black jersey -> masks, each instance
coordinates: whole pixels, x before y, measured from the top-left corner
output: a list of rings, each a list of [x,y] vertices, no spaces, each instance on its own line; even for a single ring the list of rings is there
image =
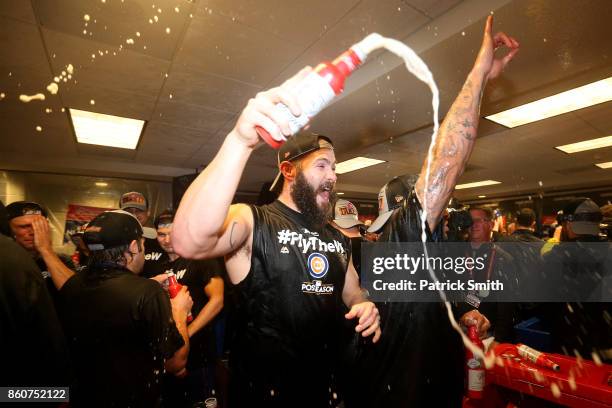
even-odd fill
[[[75,407],[110,406],[157,407],[160,402],[160,389],[165,359],[170,359],[185,343],[174,322],[169,297],[157,282],[139,277],[121,266],[91,266],[83,273],[70,278],[59,292],[64,301],[65,309],[63,316],[68,341],[74,360],[76,383],[71,390],[71,402]]]
[[[210,282],[213,277],[219,277],[222,272],[223,268],[218,259],[202,260],[191,260],[180,257],[173,261],[169,260],[162,264],[161,272],[169,273],[171,272],[175,274],[178,282],[182,285],[187,286],[193,301],[192,314],[194,320],[209,300],[204,289]],[[216,356],[214,332],[213,329],[213,320],[190,338],[190,350],[187,365],[188,369],[203,367],[205,363],[211,361]]]
[[[447,407],[460,406],[463,388],[463,347],[460,337],[450,326],[444,303],[389,302],[377,304],[381,317],[382,336],[377,344],[366,344],[361,351],[351,388],[348,391],[346,408],[359,407]],[[396,209],[386,224],[378,242],[421,242],[421,207],[413,189],[401,208]],[[427,227],[427,241],[436,240]]]
[[[70,382],[68,351],[63,332],[54,306],[39,269],[32,260],[31,255],[11,239],[0,234],[0,358],[2,362],[0,366],[0,386],[68,386]]]
[[[141,275],[146,278],[150,278],[164,272],[164,263],[170,259],[167,254],[159,244],[159,242],[155,239],[145,238],[144,248],[145,252],[145,261]]]
[[[46,264],[42,257],[35,258],[35,262],[40,270],[46,286],[49,293],[59,314],[61,308],[58,292],[57,288],[56,288],[50,273]],[[74,271],[76,270],[76,268],[70,257],[63,254],[57,254],[57,255],[65,266]]]
[[[249,406],[264,402],[269,406],[327,406],[330,399],[329,387],[338,327],[339,310],[344,308],[341,297],[350,255],[350,243],[341,233],[329,226],[316,230],[302,214],[289,208],[278,200],[268,206],[252,207],[254,222],[250,272],[237,286],[239,322],[232,357],[232,405],[237,406]]]

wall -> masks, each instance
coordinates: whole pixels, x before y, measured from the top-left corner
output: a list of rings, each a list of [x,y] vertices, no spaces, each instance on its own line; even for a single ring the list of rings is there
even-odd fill
[[[149,199],[150,216],[148,224],[152,224],[155,215],[172,205],[172,187],[170,182],[163,182],[110,178],[40,173],[5,171],[0,171],[0,199],[5,205],[15,201],[25,200],[37,202],[48,210],[50,223],[53,233],[52,239],[54,247],[58,252],[70,254],[74,251],[73,243],[63,244],[63,237],[67,211],[69,203],[87,206],[117,209],[120,196],[124,193],[130,191],[139,191]]]

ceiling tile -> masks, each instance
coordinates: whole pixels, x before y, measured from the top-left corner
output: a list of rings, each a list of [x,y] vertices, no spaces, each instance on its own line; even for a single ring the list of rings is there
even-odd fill
[[[164,99],[158,102],[152,121],[166,124],[201,130],[208,133],[215,133],[235,117],[235,114],[219,111],[188,103],[181,103],[174,99]]]
[[[47,30],[43,30],[49,52],[57,56],[51,59],[55,75],[59,76],[61,72],[66,70],[67,64],[73,64],[74,71],[71,82],[77,81],[77,84],[85,84],[127,92],[152,98],[156,98],[163,83],[170,64],[166,61],[155,58],[128,50],[119,51],[107,47],[101,43]]]
[[[4,1],[0,3],[0,16],[7,17],[23,21],[32,24],[36,24],[36,20],[32,8],[30,1]],[[1,25],[6,23],[2,23]]]
[[[104,88],[103,85],[97,86],[86,85],[80,82],[76,84],[68,84],[60,88],[60,96],[65,106],[67,107],[107,114],[143,120],[147,120],[151,117],[155,104],[155,99],[148,97],[112,89]]]
[[[404,38],[429,20],[427,17],[407,6],[402,7],[403,3],[399,0],[390,0],[383,5],[375,0],[366,0],[361,2],[348,13],[312,45],[308,50],[289,66],[275,79],[274,83],[280,83],[296,73],[306,65],[315,66],[320,62],[332,60],[351,46],[362,39],[370,33],[377,32],[382,35],[393,38]]]
[[[226,19],[217,14],[199,13],[193,20],[187,32],[181,48],[176,57],[176,63],[200,71],[215,74],[249,83],[262,86],[270,82],[286,66],[297,57],[302,50],[301,46],[294,45],[284,40],[260,30]]]
[[[181,33],[190,20],[189,15],[192,6],[186,1],[161,0],[155,1],[155,9],[150,1],[138,0],[100,2],[99,0],[81,0],[77,2],[69,0],[57,0],[52,2],[45,0],[33,0],[34,7],[42,25],[48,30],[54,31],[101,44],[99,48],[117,48],[121,45],[125,48],[136,50],[140,53],[163,59],[167,61],[171,60],[180,38]],[[158,17],[158,22],[148,23],[154,16]],[[127,44],[127,39],[133,39],[134,45]],[[174,9],[177,5],[182,12],[176,13]],[[85,21],[85,15],[89,15],[89,21]],[[148,49],[142,49],[146,45]],[[160,14],[158,9],[163,10]],[[169,33],[165,32],[169,28]]]
[[[359,1],[355,0],[338,0],[334,1],[320,0],[314,0],[306,2],[289,2],[282,0],[203,0],[198,3],[198,15],[218,15],[233,22],[240,23],[263,32],[269,33],[284,41],[304,46],[309,45],[326,32]]]
[[[180,66],[174,65],[171,74],[167,80],[163,89],[162,100],[171,94],[173,101],[181,102],[185,102],[231,113],[236,113],[242,110],[249,99],[255,96],[262,88],[220,76],[194,71]]]
[[[0,48],[0,59],[2,67],[2,76],[6,75],[10,72],[14,72],[16,75],[23,70],[27,72],[37,72],[50,75],[49,65],[37,26],[27,23],[4,18],[0,18],[0,41],[4,44]],[[2,78],[2,84],[6,78]]]
[[[463,0],[403,0],[403,2],[432,18],[435,18],[447,11],[454,6],[461,2]]]

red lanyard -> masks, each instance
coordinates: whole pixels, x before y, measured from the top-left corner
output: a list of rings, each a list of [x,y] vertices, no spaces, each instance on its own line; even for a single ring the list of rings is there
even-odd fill
[[[487,270],[486,275],[486,280],[490,280],[491,278],[493,266],[494,261],[496,253],[496,249],[494,245],[491,251]],[[469,268],[468,270],[471,278],[474,278],[473,273],[473,268]]]

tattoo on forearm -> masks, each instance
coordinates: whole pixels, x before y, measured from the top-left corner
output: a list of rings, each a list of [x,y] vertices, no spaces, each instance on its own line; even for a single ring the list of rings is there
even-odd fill
[[[454,188],[455,184],[462,173],[470,154],[476,137],[480,102],[482,97],[482,90],[477,85],[481,86],[484,84],[474,84],[470,77],[463,86],[459,95],[451,107],[439,134],[431,164],[429,184],[424,192],[427,196],[427,204],[428,220],[431,224],[437,222],[437,218],[444,207]]]
[[[232,224],[230,234],[229,241],[230,247],[233,251],[235,249],[233,239],[234,229],[237,224],[237,223],[235,220]]]

